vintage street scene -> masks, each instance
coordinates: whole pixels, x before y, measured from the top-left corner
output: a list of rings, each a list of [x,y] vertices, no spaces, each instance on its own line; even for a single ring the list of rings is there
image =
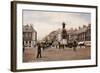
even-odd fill
[[[23,19],[22,32],[23,38],[23,49],[22,47],[23,53],[23,62],[38,62],[53,61],[57,61],[74,60],[82,60],[91,59],[91,14],[89,13],[85,13],[69,12],[45,11],[37,11],[27,10],[23,10]]]

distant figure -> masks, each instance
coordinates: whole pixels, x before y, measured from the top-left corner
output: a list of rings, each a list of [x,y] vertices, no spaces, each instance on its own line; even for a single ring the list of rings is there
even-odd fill
[[[37,46],[37,58],[41,58],[42,57],[41,54],[41,48],[42,48],[40,43],[38,43]]]
[[[23,41],[23,54],[25,50],[25,46]]]
[[[60,48],[60,42],[58,42],[59,50]]]
[[[23,46],[23,54],[25,49]]]
[[[73,50],[76,51],[77,43],[74,39],[73,46]]]

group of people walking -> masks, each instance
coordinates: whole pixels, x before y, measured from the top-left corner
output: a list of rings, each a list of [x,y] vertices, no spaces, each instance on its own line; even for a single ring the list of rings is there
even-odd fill
[[[43,44],[41,43],[37,43],[36,47],[37,45],[37,56],[35,57],[39,58],[43,58],[42,57],[41,53],[43,48]],[[73,51],[76,51],[77,43],[76,41],[73,41],[72,47],[73,45]],[[65,46],[64,44],[62,48],[64,49],[64,45]],[[60,45],[60,44],[59,43],[59,45]]]

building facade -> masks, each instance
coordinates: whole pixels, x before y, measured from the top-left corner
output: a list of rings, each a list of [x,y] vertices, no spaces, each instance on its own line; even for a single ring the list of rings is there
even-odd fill
[[[34,29],[32,25],[30,25],[26,24],[28,25],[23,25],[23,45],[24,47],[28,47],[31,48],[35,46],[37,39],[37,33],[35,29]]]
[[[91,41],[91,24],[88,24],[88,26],[84,25],[82,26],[84,27],[79,27],[78,29],[70,30],[66,31],[68,32],[68,40],[71,41],[75,40],[79,42],[82,42]]]
[[[88,26],[84,25],[83,26],[76,29],[75,27],[75,29],[71,28],[68,30],[65,29],[67,28],[61,28],[60,30],[60,28],[54,31],[53,31],[47,35],[44,39],[44,41],[51,42],[56,42],[56,41],[64,44],[64,42],[67,46],[69,43],[73,43],[75,41],[79,42],[77,43],[82,42],[89,42],[89,46],[91,43],[91,24],[86,25]]]
[[[65,31],[67,32],[66,35],[67,35],[66,38],[68,43],[73,42],[75,39],[77,42],[90,41],[91,41],[91,24],[86,25],[88,26],[84,25],[82,26],[84,27],[79,27],[78,29],[74,29],[72,28],[68,30]],[[61,39],[61,30],[59,30],[58,33],[58,41],[62,40]]]

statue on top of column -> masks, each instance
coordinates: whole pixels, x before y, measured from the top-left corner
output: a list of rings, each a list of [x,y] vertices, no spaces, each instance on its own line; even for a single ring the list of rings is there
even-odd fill
[[[66,25],[63,21],[62,26],[62,39],[67,39],[67,32],[65,28],[65,24]]]

